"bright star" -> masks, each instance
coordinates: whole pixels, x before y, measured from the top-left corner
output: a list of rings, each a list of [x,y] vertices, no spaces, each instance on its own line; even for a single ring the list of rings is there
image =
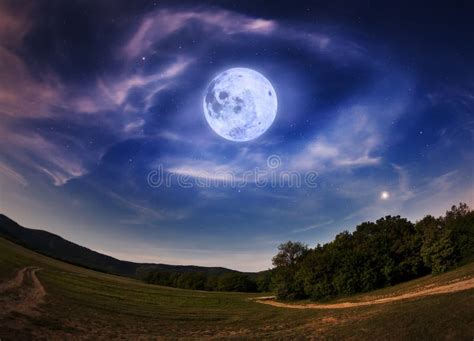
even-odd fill
[[[386,191],[382,191],[380,195],[380,198],[383,200],[388,200],[390,195],[389,192]]]

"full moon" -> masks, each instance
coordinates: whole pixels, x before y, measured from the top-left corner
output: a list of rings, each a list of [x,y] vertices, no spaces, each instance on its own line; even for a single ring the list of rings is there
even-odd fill
[[[255,139],[264,133],[271,125],[276,117],[277,107],[277,99],[275,90],[269,81],[261,74],[251,69],[245,68],[232,68],[223,72],[213,79],[208,87],[203,101],[204,113],[207,121],[211,128],[219,135],[228,140],[241,142]]]

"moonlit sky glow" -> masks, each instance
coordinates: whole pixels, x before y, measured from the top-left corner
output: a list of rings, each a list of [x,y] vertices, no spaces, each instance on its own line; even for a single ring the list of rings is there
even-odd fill
[[[474,123],[474,38],[473,3],[465,2],[452,7],[432,2],[325,1],[318,4],[312,1],[290,2],[238,1],[201,2],[183,1],[0,1],[0,211],[25,226],[48,230],[84,246],[125,260],[179,264],[214,265],[249,271],[269,268],[278,243],[297,239],[312,246],[332,240],[337,233],[391,213],[415,220],[426,214],[439,215],[460,200],[473,207]],[[203,113],[203,94],[215,75],[234,66],[256,70],[269,79],[278,94],[278,114],[268,130],[256,139],[246,142],[228,141],[211,131]],[[169,173],[216,180],[218,172],[229,171],[239,175],[256,167],[264,169],[269,155],[278,155],[281,171],[318,172],[318,187],[276,188],[251,185],[241,188],[151,188],[146,181],[148,172],[160,165]]]

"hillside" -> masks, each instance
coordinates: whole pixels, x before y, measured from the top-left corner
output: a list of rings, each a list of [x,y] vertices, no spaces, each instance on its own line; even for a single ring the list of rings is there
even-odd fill
[[[176,265],[145,263],[138,263],[120,260],[94,251],[64,239],[58,235],[42,230],[32,229],[21,226],[3,214],[0,214],[0,235],[9,240],[45,255],[70,263],[89,268],[95,270],[128,277],[141,278],[151,271],[155,271],[175,273],[185,273],[189,272],[198,273],[202,273],[210,275],[217,275],[236,271],[221,267],[206,267],[190,265]]]
[[[193,291],[149,285],[132,279],[92,271],[43,256],[0,238],[0,336],[1,340],[42,339],[178,339],[230,339],[388,339],[471,340],[474,327],[474,289],[441,292],[435,295],[411,297],[383,304],[353,306],[349,308],[301,309],[290,309],[262,304],[250,299],[259,296],[253,294]],[[343,299],[352,302],[366,302],[392,296],[398,297],[423,290],[447,287],[460,282],[474,281],[474,262],[455,270],[438,276],[428,276],[389,288]]]

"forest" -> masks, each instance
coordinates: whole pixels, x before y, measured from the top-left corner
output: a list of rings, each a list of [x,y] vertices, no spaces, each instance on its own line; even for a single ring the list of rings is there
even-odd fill
[[[201,272],[187,272],[183,273],[158,271],[151,271],[145,276],[144,280],[148,283],[174,287],[185,289],[199,290],[218,291],[252,292],[262,291],[258,289],[256,276],[251,275],[235,271],[216,275],[212,275]]]
[[[312,249],[299,242],[288,242],[280,245],[278,254],[274,257],[270,288],[281,299],[298,299],[307,298],[315,300],[322,300],[364,292],[396,284],[429,274],[438,274],[474,260],[474,213],[466,204],[452,207],[443,217],[436,218],[429,215],[414,224],[401,216],[387,216],[374,222],[365,222],[357,226],[354,232],[345,231],[337,235],[333,241],[324,245],[318,245]]]
[[[147,273],[145,282],[156,284],[188,289],[217,291],[264,292],[274,292],[278,299],[302,299],[323,300],[365,292],[403,282],[429,274],[439,274],[474,260],[474,212],[463,202],[457,206],[453,206],[444,216],[436,218],[430,215],[414,223],[399,216],[386,216],[374,222],[364,222],[358,225],[352,233],[345,231],[338,234],[332,242],[310,248],[305,243],[289,241],[280,245],[277,254],[272,258],[273,268],[256,274],[233,272],[216,275],[210,275],[202,273],[171,273],[156,271]]]

